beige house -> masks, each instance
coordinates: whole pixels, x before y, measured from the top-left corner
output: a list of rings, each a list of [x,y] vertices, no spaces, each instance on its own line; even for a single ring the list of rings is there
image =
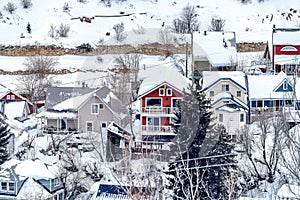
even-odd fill
[[[236,69],[237,63],[236,37],[234,32],[213,32],[203,31],[205,32],[193,33],[193,52],[194,66],[194,70],[203,71],[231,71]]]
[[[66,98],[58,98],[58,103],[50,104],[45,104],[48,106],[45,111],[42,112],[37,115],[41,123],[47,132],[70,132],[74,131],[79,132],[101,132],[101,130],[106,129],[110,122],[115,122],[119,124],[125,125],[127,121],[127,117],[126,110],[116,96],[112,93],[110,89],[105,86],[99,89],[95,89],[87,88],[83,89],[73,88],[49,88],[46,101],[52,99],[52,95],[58,94]],[[60,90],[62,92],[56,92]]]
[[[245,78],[245,74],[242,72],[233,71],[229,72],[206,71],[202,72],[203,80],[203,87],[207,98],[211,100],[212,109],[214,122],[219,123],[224,125],[228,133],[234,137],[236,136],[237,130],[246,124],[248,116],[247,95],[246,83]]]

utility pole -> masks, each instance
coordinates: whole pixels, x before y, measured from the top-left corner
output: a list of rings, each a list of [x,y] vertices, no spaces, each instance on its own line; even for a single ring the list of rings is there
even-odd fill
[[[186,77],[188,77],[188,42],[186,42]]]

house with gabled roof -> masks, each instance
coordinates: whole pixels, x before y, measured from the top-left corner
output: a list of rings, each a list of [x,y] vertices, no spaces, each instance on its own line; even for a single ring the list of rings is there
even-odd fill
[[[299,70],[298,68],[300,56],[300,28],[276,28],[274,24],[274,26],[272,30],[272,60],[273,65],[272,67],[274,72],[277,73],[284,71],[287,75],[298,74]]]
[[[97,89],[86,88],[86,89],[71,88],[65,89],[66,88],[52,88],[47,92],[46,103],[46,110],[36,115],[40,120],[40,122],[44,124],[48,132],[68,132],[72,131],[83,132],[101,132],[102,129],[106,129],[109,123],[113,121],[123,125],[127,123],[127,111],[120,101],[108,87],[104,86],[104,87]],[[59,93],[59,97],[55,96]],[[58,91],[61,89],[61,92]]]
[[[293,111],[299,110],[300,106],[300,102],[296,99],[297,95],[297,90],[298,92],[300,88],[299,83],[299,77],[293,77],[289,76],[282,71],[280,73],[271,75],[251,76],[247,76],[248,83],[249,99],[249,103],[251,114],[254,115],[258,112],[267,111],[281,111],[285,109],[295,110]]]
[[[230,71],[235,70],[238,63],[237,58],[236,39],[235,32],[215,32],[203,31],[205,32],[193,33],[193,50],[194,66],[194,70],[203,71]]]
[[[11,116],[11,118],[15,118],[21,121],[27,119],[28,115],[32,114],[34,111],[34,107],[32,103],[27,99],[16,92],[7,89],[7,90],[0,92],[0,112],[1,112],[7,116]],[[10,109],[10,107],[14,108],[15,109]]]
[[[171,118],[174,117],[173,111],[176,106],[176,102],[181,101],[184,95],[183,91],[187,89],[190,83],[190,81],[179,72],[169,67],[162,66],[158,66],[150,69],[145,70],[140,73],[141,83],[138,93],[138,98],[141,123],[141,140],[145,141],[146,140],[150,141],[154,140],[158,142],[165,142],[169,141],[175,137],[174,133],[171,127]]]
[[[12,159],[12,160],[7,161],[0,166],[0,199],[31,199],[35,198],[44,199],[55,199],[64,200],[64,186],[62,182],[58,176],[57,178],[57,169],[55,166],[47,165],[40,160],[29,160],[21,161]]]
[[[227,130],[228,133],[234,137],[235,137],[237,129],[238,129],[247,123],[248,106],[247,103],[247,90],[245,78],[245,74],[243,72],[233,71],[228,72],[220,71],[202,71],[203,85],[203,89],[205,93],[207,98],[211,99],[211,109],[213,113],[212,118],[216,120],[215,122],[218,123],[223,124]]]

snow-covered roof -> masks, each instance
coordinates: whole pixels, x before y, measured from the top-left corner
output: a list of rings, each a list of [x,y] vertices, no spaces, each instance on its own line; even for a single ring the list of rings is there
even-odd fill
[[[273,45],[300,45],[300,29],[298,28],[290,28],[286,29],[276,28],[276,30],[273,34]]]
[[[70,119],[77,119],[77,114],[75,112],[67,111],[63,112],[51,111],[44,111],[42,112],[37,114],[36,117],[39,118],[56,119],[61,119],[65,118]]]
[[[291,97],[293,95],[289,94],[292,92],[277,92],[273,91],[282,83],[287,77],[287,75],[283,72],[278,73],[280,74],[272,75],[263,75],[255,76],[249,75],[247,76],[248,80],[248,86],[249,98],[252,99],[275,99],[273,98],[279,99],[283,99],[287,97]]]
[[[224,66],[231,66],[237,64],[237,58],[236,41],[234,32],[206,32],[204,33],[193,33],[193,52],[195,58],[204,58],[208,59],[210,63],[213,67]]]
[[[202,72],[203,78],[203,88],[208,88],[210,87],[218,81],[219,81],[223,79],[229,79],[234,83],[239,84],[236,86],[246,89],[245,76],[246,75],[242,72],[238,71],[204,71]]]
[[[13,119],[17,117],[23,117],[24,111],[26,108],[26,106],[28,106],[26,101],[12,101],[3,104],[4,108],[4,112],[6,116],[10,119]],[[28,110],[28,107],[27,108]]]
[[[180,90],[181,91],[188,88],[189,84],[191,83],[189,79],[185,77],[177,71],[169,67],[163,66],[159,65],[161,66],[156,66],[149,68],[145,70],[141,70],[139,73],[139,79],[142,80],[138,93],[138,97],[139,96],[156,87],[164,82],[165,82]]]
[[[43,179],[56,178],[55,174],[50,171],[45,164],[45,163],[40,160],[27,160],[21,161],[14,159],[12,159],[2,164],[0,169],[1,171],[0,179],[3,180],[23,180],[27,178],[27,177],[31,177],[37,179]],[[9,169],[9,173],[7,173],[8,171]]]

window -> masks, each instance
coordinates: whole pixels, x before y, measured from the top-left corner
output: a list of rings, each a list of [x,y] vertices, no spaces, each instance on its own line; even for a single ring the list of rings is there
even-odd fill
[[[11,99],[14,100],[15,99],[15,95],[11,95]]]
[[[102,110],[104,109],[104,104],[102,103],[99,104],[99,109]]]
[[[242,112],[240,115],[240,122],[244,122],[244,114]]]
[[[162,106],[162,99],[160,98],[146,98],[146,107],[147,109],[156,107],[157,108],[163,107]]]
[[[210,97],[213,97],[214,95],[214,91],[210,91]]]
[[[8,188],[7,183],[8,182],[1,182],[1,190],[3,191],[7,191]]]
[[[263,102],[260,100],[258,100],[257,103],[257,107],[263,107]]]
[[[229,91],[229,84],[222,84],[222,91]]]
[[[219,114],[219,122],[223,122],[223,114]]]
[[[107,127],[107,123],[106,122],[102,122],[101,124],[101,128],[106,128]]]
[[[166,90],[167,96],[172,96],[172,89],[171,88],[167,88]]]
[[[94,114],[99,114],[99,104],[92,104],[91,107],[91,113]]]
[[[159,88],[159,96],[164,96],[164,88]]]
[[[7,100],[10,100],[10,95],[7,95]]]
[[[55,178],[54,181],[54,185],[55,187],[60,185],[60,181],[59,178]]]
[[[241,91],[237,91],[237,97],[241,97]]]
[[[288,82],[286,80],[283,84],[283,90],[288,90]]]
[[[93,131],[93,122],[86,122],[86,131]]]
[[[251,107],[256,108],[257,106],[256,101],[251,101]]]

